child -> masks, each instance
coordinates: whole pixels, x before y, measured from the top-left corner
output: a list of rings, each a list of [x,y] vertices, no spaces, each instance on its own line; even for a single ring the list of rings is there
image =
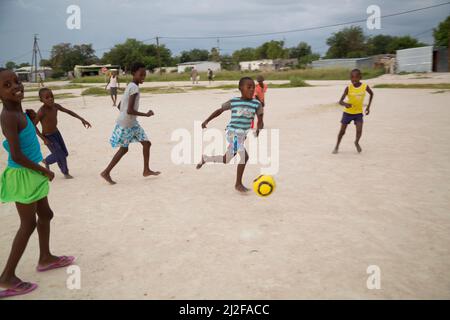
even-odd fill
[[[14,239],[9,257],[4,270],[0,276],[0,298],[14,296],[29,293],[37,288],[37,284],[23,281],[17,277],[15,273],[18,263],[24,252],[30,237],[36,227],[38,232],[40,253],[37,271],[44,271],[69,265],[74,261],[74,257],[63,256],[59,257],[52,255],[49,248],[50,224],[53,214],[48,202],[49,183],[54,177],[54,173],[46,168],[39,165],[42,156],[34,125],[28,115],[24,114],[21,103],[24,96],[24,88],[14,72],[0,68],[0,98],[3,104],[3,108],[0,117],[2,132],[7,139],[2,143],[9,155],[7,166],[0,178],[0,202],[15,202],[20,219],[20,227]],[[38,219],[36,223],[36,214]]]
[[[109,84],[111,98],[113,102],[113,106],[116,106],[117,96],[117,91],[120,86],[119,81],[119,79],[116,71],[112,71],[112,72],[107,84],[106,83],[105,90],[106,90]]]
[[[261,75],[259,75],[258,74],[257,79],[258,84],[257,84],[255,89],[254,98],[260,101],[263,108],[265,107],[265,93],[267,90],[267,84],[264,83],[265,78]],[[253,130],[254,126],[254,122],[252,119],[251,127]]]
[[[258,100],[254,99],[255,84],[253,79],[249,77],[242,77],[239,82],[239,89],[241,92],[241,97],[232,99],[223,104],[222,107],[213,112],[202,124],[202,128],[206,128],[209,122],[223,113],[224,111],[231,110],[231,119],[227,127],[227,140],[229,144],[225,155],[221,156],[209,156],[203,155],[201,163],[196,166],[198,170],[207,162],[214,162],[229,163],[234,156],[239,152],[240,160],[237,169],[237,173],[235,189],[240,192],[247,192],[248,190],[242,183],[242,178],[245,167],[248,160],[248,155],[244,144],[247,133],[250,128],[252,120],[256,114],[258,118],[258,127],[255,135],[258,136],[260,131],[263,127],[263,109],[261,104]]]
[[[341,121],[341,128],[339,132],[336,145],[333,154],[337,154],[338,152],[340,143],[348,125],[353,121],[356,126],[356,135],[355,146],[359,154],[362,150],[359,143],[362,134],[363,122],[363,104],[366,91],[369,93],[370,97],[369,103],[366,108],[365,114],[369,115],[372,101],[374,93],[367,84],[360,82],[362,76],[360,69],[355,69],[351,71],[351,83],[345,90],[339,102],[339,104],[345,107]],[[343,101],[347,95],[348,97],[348,103]]]
[[[100,174],[104,179],[111,184],[115,184],[110,175],[111,170],[115,167],[120,160],[128,151],[129,143],[139,142],[143,145],[144,169],[143,173],[144,177],[161,174],[159,172],[150,170],[149,165],[150,151],[151,143],[148,139],[146,133],[137,121],[137,116],[149,117],[155,114],[150,110],[146,113],[138,112],[139,106],[139,84],[143,83],[146,75],[145,65],[137,62],[131,66],[131,72],[134,79],[128,84],[121,101],[118,106],[120,113],[111,137],[110,142],[113,148],[119,147],[119,149],[105,170]]]
[[[40,101],[44,103],[42,107],[38,111],[36,116],[33,121],[36,126],[41,121],[42,131],[42,135],[40,135],[44,142],[47,146],[51,153],[43,162],[48,169],[51,164],[57,163],[61,171],[66,179],[70,179],[74,178],[69,173],[67,162],[68,152],[61,134],[57,127],[57,119],[58,111],[66,113],[80,120],[87,129],[91,127],[90,123],[72,111],[62,107],[61,105],[55,103],[53,94],[51,90],[47,88],[41,88],[39,92]]]

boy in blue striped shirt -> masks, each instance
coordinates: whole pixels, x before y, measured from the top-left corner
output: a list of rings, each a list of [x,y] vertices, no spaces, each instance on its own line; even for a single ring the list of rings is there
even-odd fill
[[[258,136],[260,131],[263,127],[263,108],[261,104],[258,100],[253,98],[255,89],[255,84],[253,79],[249,77],[242,77],[239,82],[239,89],[241,92],[241,97],[233,98],[222,105],[222,107],[214,111],[202,124],[202,128],[206,128],[207,124],[213,119],[217,117],[227,110],[231,110],[231,119],[226,129],[228,145],[227,152],[222,156],[202,156],[202,161],[196,166],[199,170],[206,162],[225,163],[229,163],[239,152],[240,160],[237,169],[237,173],[235,189],[240,192],[247,192],[248,190],[242,183],[242,178],[245,167],[249,157],[244,144],[247,134],[251,127],[251,122],[257,114],[258,122],[256,136]]]

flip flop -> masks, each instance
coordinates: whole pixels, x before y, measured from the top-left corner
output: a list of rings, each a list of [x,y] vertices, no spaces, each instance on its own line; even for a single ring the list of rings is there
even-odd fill
[[[58,257],[58,260],[44,267],[39,266],[38,265],[36,269],[38,272],[42,272],[50,270],[64,267],[70,265],[74,262],[75,258],[76,257],[70,256],[62,256]]]
[[[23,295],[31,292],[36,289],[38,285],[34,283],[24,282],[20,282],[17,284],[12,288],[7,289],[0,291],[0,298],[12,297],[14,296]],[[20,286],[21,287],[27,284],[31,285],[28,289],[20,290]]]

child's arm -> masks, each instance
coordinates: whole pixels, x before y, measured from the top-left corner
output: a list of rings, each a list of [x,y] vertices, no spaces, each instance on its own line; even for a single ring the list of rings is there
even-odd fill
[[[19,136],[18,127],[18,121],[16,115],[8,115],[6,114],[1,117],[1,125],[3,133],[9,144],[11,157],[13,161],[22,166],[42,173],[49,178],[50,182],[54,177],[54,173],[27,158],[22,152],[20,148]]]
[[[347,86],[339,102],[339,104],[347,108],[350,108],[351,106],[351,104],[344,102],[345,97],[348,95],[348,88]]]
[[[41,109],[36,113],[30,109],[29,109],[27,110],[26,110],[35,127],[36,132],[38,136],[43,142],[46,146],[47,145],[51,144],[49,140],[44,136],[38,128],[37,125],[40,122],[44,115],[44,113]],[[30,114],[29,112],[30,110]],[[31,117],[30,115],[31,113]]]
[[[226,110],[224,107],[221,107],[213,112],[202,124],[202,128],[206,128],[207,125],[210,121],[219,116]]]
[[[110,79],[109,77],[107,84],[105,86],[105,90],[106,90],[108,85],[110,82],[111,77]]]
[[[83,118],[78,115],[74,112],[65,108],[58,104],[55,104],[57,109],[62,112],[66,113],[80,120],[82,123],[86,128],[90,128],[91,126],[91,124]]]
[[[131,115],[149,117],[155,114],[154,113],[152,110],[150,110],[146,113],[139,112],[135,110],[134,111],[134,106],[136,98],[137,93],[132,95],[129,98],[128,106],[127,110],[127,114]]]
[[[369,115],[370,111],[370,108],[374,94],[372,90],[368,85],[366,88],[367,93],[368,92],[370,96],[368,107],[367,105],[365,113],[367,115]]]
[[[264,127],[263,118],[263,112],[262,114],[258,114],[257,117],[258,121],[257,124],[256,137],[260,136],[259,135],[260,129],[261,131]]]

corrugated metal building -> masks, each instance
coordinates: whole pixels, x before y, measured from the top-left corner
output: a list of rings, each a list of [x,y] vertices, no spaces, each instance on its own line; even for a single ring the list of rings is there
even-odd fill
[[[435,48],[432,46],[425,46],[427,47],[412,48],[400,50],[397,50],[397,72],[449,72],[448,55],[448,48]]]
[[[366,57],[362,58],[355,58],[333,59],[325,59],[317,60],[312,62],[312,69],[323,68],[339,68],[356,69],[354,68],[363,69],[368,69],[374,67],[375,59],[374,57]]]
[[[425,46],[427,47],[412,48],[400,50],[396,50],[397,68],[397,72],[432,72],[433,66],[433,46]]]

